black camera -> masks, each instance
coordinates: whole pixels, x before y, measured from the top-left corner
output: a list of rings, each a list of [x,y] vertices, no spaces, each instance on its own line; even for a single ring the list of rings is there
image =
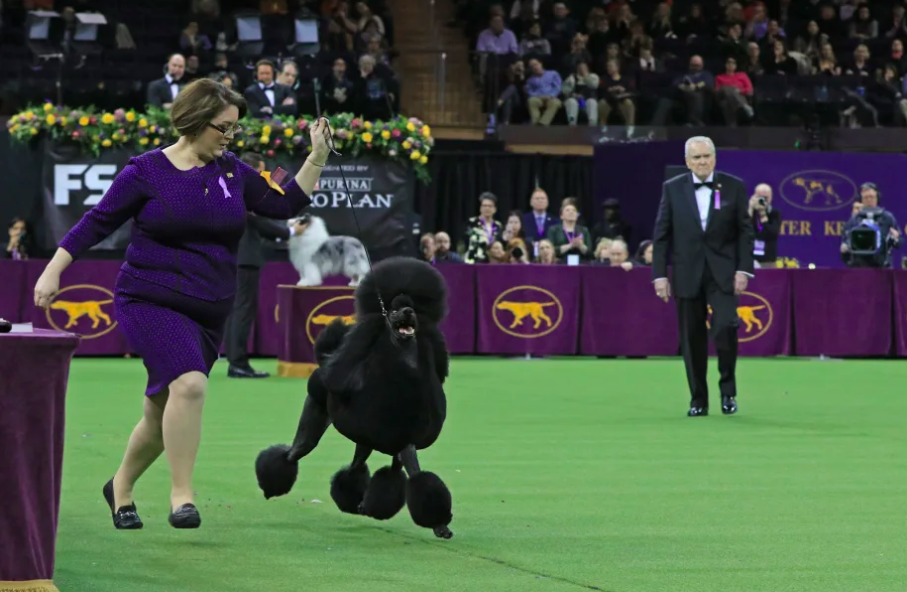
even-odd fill
[[[846,243],[850,253],[854,255],[875,256],[883,255],[894,246],[895,241],[885,234],[880,223],[884,212],[879,208],[864,208],[854,216],[859,222],[847,232]]]
[[[514,259],[520,259],[524,256],[524,252],[523,249],[518,246],[516,246],[511,250],[511,254]]]
[[[767,205],[766,199],[765,198],[760,196],[757,200],[757,203],[763,207],[766,207]]]

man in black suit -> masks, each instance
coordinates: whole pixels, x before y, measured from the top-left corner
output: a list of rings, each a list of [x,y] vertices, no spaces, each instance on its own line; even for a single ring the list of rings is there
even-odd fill
[[[252,116],[260,118],[276,115],[298,115],[298,108],[293,90],[286,86],[274,82],[276,71],[275,65],[267,60],[260,60],[256,65],[256,82],[245,89],[244,96]]]
[[[522,219],[523,233],[527,243],[527,247],[533,250],[533,258],[538,256],[537,250],[539,241],[546,238],[548,230],[552,227],[560,224],[559,220],[549,215],[547,211],[549,204],[549,198],[546,192],[541,188],[536,188],[531,195],[530,203],[531,211],[524,214]]]
[[[681,348],[691,395],[689,417],[708,415],[707,365],[708,361],[708,308],[712,310],[710,329],[718,351],[719,381],[723,414],[736,413],[737,312],[738,297],[746,288],[753,271],[753,229],[745,187],[740,179],[724,173],[715,173],[716,153],[713,141],[701,136],[688,139],[685,148],[686,163],[691,172],[676,177],[664,183],[653,239],[653,278],[657,296],[667,302],[673,292],[668,280],[667,260],[669,251],[673,254],[673,291],[677,301]]]
[[[169,109],[178,94],[182,89],[184,85],[183,77],[185,72],[186,64],[185,58],[180,54],[172,54],[168,60],[167,67],[167,72],[163,78],[153,81],[148,85],[147,92],[147,104],[159,108]]]
[[[292,227],[248,213],[246,230],[240,242],[237,256],[238,262],[237,290],[232,313],[227,321],[225,340],[229,364],[228,377],[235,378],[266,378],[270,374],[254,370],[249,363],[247,346],[251,328],[257,312],[260,270],[265,264],[263,237],[278,241],[286,241],[291,237],[304,231],[306,226],[298,223]],[[265,170],[265,163],[262,157],[255,153],[247,153],[240,157],[242,161],[260,172]]]

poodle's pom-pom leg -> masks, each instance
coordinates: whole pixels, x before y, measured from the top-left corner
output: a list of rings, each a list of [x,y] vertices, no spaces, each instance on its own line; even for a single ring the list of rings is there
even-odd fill
[[[275,445],[261,451],[256,460],[255,467],[258,483],[264,494],[265,499],[282,496],[290,492],[298,476],[298,463],[290,461],[288,457],[291,447],[284,445]]]
[[[370,476],[368,466],[364,463],[357,466],[347,466],[340,470],[332,477],[330,493],[333,500],[342,513],[359,514],[359,507],[369,486]]]
[[[451,538],[453,534],[448,527],[452,519],[452,498],[449,490],[441,479],[434,473],[427,471],[422,471],[410,477],[406,486],[406,503],[414,523],[419,526],[432,529],[439,538]]]
[[[379,520],[387,520],[395,516],[403,507],[406,501],[406,477],[400,465],[395,462],[394,466],[387,466],[380,469],[372,476],[360,508],[360,514]]]

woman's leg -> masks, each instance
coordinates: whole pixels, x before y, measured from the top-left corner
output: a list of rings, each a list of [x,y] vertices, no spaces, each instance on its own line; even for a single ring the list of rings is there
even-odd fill
[[[193,371],[182,375],[171,383],[169,389],[169,398],[163,414],[163,438],[164,446],[171,469],[172,484],[171,489],[171,505],[173,510],[194,501],[192,482],[192,476],[201,437],[202,413],[208,379],[202,372]]]
[[[162,430],[164,411],[168,398],[168,392],[164,390],[153,396],[144,396],[144,414],[132,432],[122,463],[114,477],[114,495],[115,505],[114,510],[133,503],[133,490],[136,482],[147,469],[151,466],[164,450],[163,430]]]

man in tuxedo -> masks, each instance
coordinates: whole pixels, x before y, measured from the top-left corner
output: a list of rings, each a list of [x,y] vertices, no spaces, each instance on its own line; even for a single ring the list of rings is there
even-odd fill
[[[532,194],[530,201],[531,211],[524,214],[522,220],[523,232],[527,242],[527,246],[533,250],[533,257],[538,257],[537,248],[538,242],[546,238],[548,230],[552,227],[560,224],[560,220],[556,219],[548,214],[549,199],[547,193],[541,188],[536,188]]]
[[[265,378],[270,375],[266,372],[255,371],[251,366],[248,358],[248,341],[254,319],[257,313],[260,269],[265,263],[263,237],[278,241],[285,241],[305,230],[306,225],[298,223],[291,227],[248,213],[246,230],[240,242],[237,257],[238,262],[237,291],[232,312],[226,323],[225,342],[229,364],[228,377],[235,378]],[[265,160],[257,153],[247,153],[241,156],[241,160],[260,172],[265,170]]]
[[[275,65],[267,60],[260,60],[256,65],[256,82],[245,89],[244,96],[253,117],[263,118],[275,115],[298,115],[298,109],[294,93],[289,87],[274,82],[276,71]]]
[[[182,89],[184,85],[184,77],[186,66],[186,60],[182,55],[177,53],[170,56],[166,67],[167,71],[164,77],[149,83],[147,90],[147,104],[159,108],[170,109],[177,95]]]
[[[753,273],[754,238],[745,186],[741,180],[725,173],[715,172],[716,152],[713,142],[708,137],[692,137],[685,144],[686,163],[690,171],[665,182],[655,226],[653,241],[653,279],[657,296],[667,303],[673,292],[677,302],[681,348],[691,395],[689,417],[707,416],[709,403],[707,382],[708,336],[707,322],[718,353],[719,383],[723,414],[732,414],[737,412],[735,374],[738,345],[737,330],[738,325],[737,308],[739,294],[744,292]],[[669,283],[667,271],[669,251],[673,259],[673,282]]]

